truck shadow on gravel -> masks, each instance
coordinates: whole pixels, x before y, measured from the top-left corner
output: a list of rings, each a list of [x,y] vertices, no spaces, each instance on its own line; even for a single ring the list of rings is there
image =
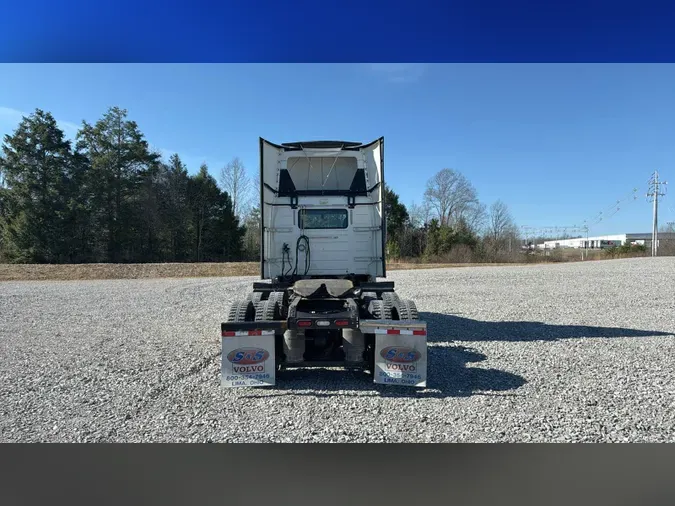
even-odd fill
[[[511,342],[554,341],[568,339],[591,338],[607,338],[661,336],[672,336],[672,333],[656,331],[609,327],[603,327],[579,325],[556,325],[539,322],[517,321],[501,321],[493,322],[476,320],[455,315],[429,312],[420,312],[419,319],[427,322],[428,342],[439,341],[443,342],[455,340],[467,342],[496,341]]]
[[[503,393],[519,388],[527,382],[524,378],[515,374],[495,369],[467,367],[467,363],[476,363],[487,359],[486,355],[467,347],[442,343],[430,343],[428,349],[428,380],[426,389],[375,384],[365,372],[327,369],[288,369],[277,374],[277,382],[272,393],[246,395],[245,398],[261,398],[275,396],[348,397],[366,397],[364,396],[427,398],[465,397],[473,395],[507,395]]]
[[[475,320],[454,315],[426,312],[421,312],[420,319],[428,323],[428,388],[422,389],[374,384],[371,378],[362,372],[325,369],[291,369],[278,373],[275,389],[269,393],[252,394],[242,396],[248,398],[261,398],[273,396],[352,397],[378,396],[383,397],[432,398],[465,397],[476,395],[518,395],[516,390],[528,382],[524,377],[499,369],[466,366],[486,360],[487,356],[477,350],[453,343],[453,341],[476,342],[496,341],[511,342],[555,341],[564,339],[669,336],[674,334],[663,332],[620,328],[577,325],[555,325],[538,322],[492,322]]]

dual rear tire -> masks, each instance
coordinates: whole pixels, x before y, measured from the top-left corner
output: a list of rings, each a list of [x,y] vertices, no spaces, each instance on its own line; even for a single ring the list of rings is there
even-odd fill
[[[227,322],[254,322],[277,321],[286,317],[284,309],[285,295],[283,292],[272,292],[266,300],[262,300],[262,292],[254,292],[248,295],[246,299],[233,302],[229,308]],[[277,370],[283,357],[283,335],[279,334],[275,334],[275,359]]]
[[[380,299],[373,298],[368,302],[367,311],[370,320],[418,320],[419,316],[417,308],[413,301],[401,299],[393,292],[383,292]],[[364,356],[370,376],[373,377],[375,370],[375,334],[365,334],[365,340],[366,348]]]

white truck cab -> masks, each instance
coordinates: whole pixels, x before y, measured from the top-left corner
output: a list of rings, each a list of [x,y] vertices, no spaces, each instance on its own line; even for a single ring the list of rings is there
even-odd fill
[[[261,244],[261,278],[266,279],[284,279],[294,272],[296,259],[301,251],[295,251],[299,240],[303,235],[309,239],[311,260],[306,271],[300,263],[295,276],[326,276],[367,278],[371,280],[386,275],[384,255],[385,240],[384,195],[383,173],[384,165],[384,138],[365,145],[353,142],[333,141],[288,143],[277,145],[260,138],[261,166],[261,196],[260,207],[262,211]]]
[[[260,138],[261,279],[245,299],[236,300],[230,307],[226,323],[222,323],[222,385],[229,387],[275,385],[277,372],[287,368],[326,367],[360,368],[370,372],[375,383],[425,387],[427,365],[426,322],[420,321],[415,302],[397,297],[393,282],[376,280],[386,276],[385,245],[384,138],[366,144],[343,141],[316,141],[276,144]]]

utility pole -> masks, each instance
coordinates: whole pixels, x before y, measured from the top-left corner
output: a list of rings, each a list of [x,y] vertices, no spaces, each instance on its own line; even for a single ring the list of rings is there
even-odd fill
[[[666,186],[668,182],[661,182],[658,178],[658,171],[655,171],[652,175],[649,181],[649,190],[646,196],[653,198],[653,220],[652,241],[651,256],[656,257],[658,254],[658,202],[660,196],[665,196],[665,192],[661,192],[661,186]]]
[[[589,229],[587,222],[587,220],[584,220],[584,224],[582,228],[581,227],[581,231],[585,232],[586,236],[586,240],[584,243],[584,247],[582,251],[582,259],[588,259],[588,251]]]

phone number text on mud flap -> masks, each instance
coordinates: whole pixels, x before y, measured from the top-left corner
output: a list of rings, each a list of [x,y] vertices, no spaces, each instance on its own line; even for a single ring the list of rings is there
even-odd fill
[[[227,376],[225,377],[226,381],[249,380],[254,379],[263,380],[270,379],[270,374],[251,374],[249,375]]]
[[[385,378],[403,379],[416,380],[420,380],[422,379],[421,375],[417,374],[403,373],[398,371],[394,372],[388,372],[380,370],[379,372],[379,376]]]

